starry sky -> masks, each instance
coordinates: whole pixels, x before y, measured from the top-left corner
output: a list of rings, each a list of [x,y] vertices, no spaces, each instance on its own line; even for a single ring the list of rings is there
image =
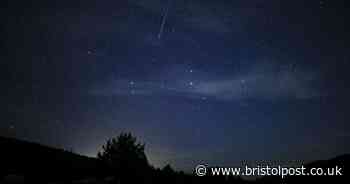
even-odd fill
[[[284,162],[323,159],[350,152],[349,96],[350,32],[347,11],[349,7],[346,1],[316,0],[243,0],[158,0],[52,1],[38,0],[34,1],[2,1],[0,14],[2,19],[1,40],[1,99],[0,135],[26,140],[69,150],[88,156],[95,156],[106,139],[125,131],[131,132],[146,144],[146,150],[150,163],[158,167],[170,162],[176,169],[188,170],[200,163],[216,165],[234,165],[248,161],[277,161]]]

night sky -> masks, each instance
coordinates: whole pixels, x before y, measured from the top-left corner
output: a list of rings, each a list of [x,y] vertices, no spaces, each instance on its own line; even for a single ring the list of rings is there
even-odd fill
[[[131,132],[146,144],[146,151],[151,164],[158,167],[170,162],[176,169],[188,170],[200,163],[215,165],[236,165],[244,161],[277,160],[283,162],[324,159],[350,152],[350,113],[349,109],[350,79],[350,35],[349,17],[347,13],[350,7],[344,1],[334,0],[182,0],[159,0],[49,1],[1,1],[1,49],[0,53],[1,87],[0,98],[1,104],[0,135],[26,140],[73,151],[82,155],[95,156],[106,139],[117,135],[123,131]]]

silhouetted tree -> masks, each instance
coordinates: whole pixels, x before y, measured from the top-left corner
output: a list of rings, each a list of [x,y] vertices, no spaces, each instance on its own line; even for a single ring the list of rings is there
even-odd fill
[[[167,176],[171,176],[176,174],[172,167],[168,164],[165,166],[164,166],[162,170],[163,174],[165,174]]]
[[[122,181],[129,182],[136,179],[140,180],[144,180],[147,175],[150,168],[148,162],[146,155],[144,151],[145,149],[145,145],[137,142],[136,138],[130,133],[121,133],[118,137],[107,140],[106,144],[102,146],[102,150],[98,153],[97,157],[106,163],[112,168],[115,175],[118,180]]]

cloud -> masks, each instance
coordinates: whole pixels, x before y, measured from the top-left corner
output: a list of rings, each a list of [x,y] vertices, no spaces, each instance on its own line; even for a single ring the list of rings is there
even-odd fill
[[[319,84],[320,77],[316,72],[308,71],[301,69],[293,69],[293,67],[282,68],[276,71],[271,66],[263,64],[264,65],[256,65],[246,72],[238,74],[234,76],[228,76],[217,79],[207,80],[209,79],[202,80],[198,79],[191,85],[188,80],[182,78],[174,79],[170,82],[164,83],[161,81],[143,81],[121,80],[115,80],[101,86],[96,86],[88,92],[91,94],[96,95],[111,96],[134,95],[151,96],[149,95],[170,96],[181,96],[189,98],[199,98],[197,99],[210,98],[220,100],[258,99],[268,100],[299,99],[306,99],[317,98],[327,93],[320,91]]]
[[[276,69],[276,65],[266,65],[258,64],[253,67],[247,72],[238,74],[234,77],[225,79],[215,80],[202,82],[195,86],[193,92],[197,94],[214,97],[218,99],[240,99],[244,98],[267,99],[307,99],[319,97],[325,94],[320,91],[319,85],[320,80],[318,72],[308,71],[300,68],[296,68],[290,65],[288,67]]]
[[[206,96],[211,96],[220,99],[234,99],[249,98],[272,99],[289,98],[304,99],[316,97],[320,95],[320,92],[316,88],[312,86],[312,82],[305,79],[300,79],[296,76],[289,74],[285,74],[285,76],[281,76],[277,77],[270,73],[265,73],[264,75],[254,74],[241,75],[235,78],[224,80],[217,80],[199,83],[192,92]]]
[[[94,86],[93,88],[89,90],[89,94],[91,95],[98,96],[114,96],[133,95],[151,95],[155,94],[157,90],[155,89],[159,89],[159,86],[153,82],[141,81],[136,82],[132,80],[128,80],[123,79],[119,80],[114,80],[110,81],[106,84],[98,85]]]

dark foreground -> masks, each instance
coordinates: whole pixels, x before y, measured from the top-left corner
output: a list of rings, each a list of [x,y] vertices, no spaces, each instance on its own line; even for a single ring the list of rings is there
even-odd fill
[[[175,171],[169,166],[159,169],[150,166],[140,171],[132,173],[125,173],[116,171],[97,159],[78,155],[68,151],[57,149],[13,139],[0,137],[0,144],[1,148],[0,157],[0,184],[19,183],[47,183],[58,184],[62,183],[89,184],[128,183],[177,184],[188,183],[193,184],[202,183],[231,184],[252,183],[263,184],[268,183],[275,184],[302,183],[316,183],[320,182],[331,183],[349,183],[348,168],[350,164],[350,155],[345,155],[337,157],[333,159],[322,161],[316,161],[306,165],[307,168],[316,167],[324,168],[341,167],[343,176],[298,176],[288,177],[282,180],[280,177],[265,177],[253,180],[245,180],[239,177],[227,177],[211,176],[199,177],[194,174]]]

